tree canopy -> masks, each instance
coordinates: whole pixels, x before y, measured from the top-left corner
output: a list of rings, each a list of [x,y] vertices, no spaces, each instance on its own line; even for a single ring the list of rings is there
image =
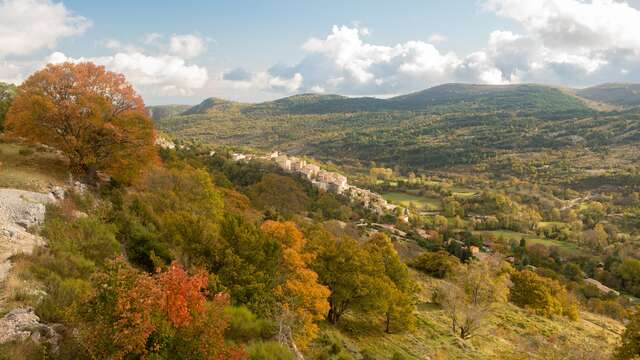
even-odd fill
[[[19,86],[15,97],[6,117],[6,128],[11,135],[31,142],[44,144],[62,151],[69,160],[72,171],[94,182],[98,172],[104,172],[119,181],[128,182],[138,176],[141,170],[155,160],[155,136],[153,124],[148,115],[142,99],[126,81],[123,75],[107,71],[104,67],[88,63],[77,63],[50,64],[32,75]]]

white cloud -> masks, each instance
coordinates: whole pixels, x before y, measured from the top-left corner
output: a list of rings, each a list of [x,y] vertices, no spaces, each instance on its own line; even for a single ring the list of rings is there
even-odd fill
[[[170,38],[169,49],[170,52],[175,55],[186,59],[190,59],[198,56],[204,52],[206,48],[206,44],[205,39],[199,36],[192,34],[186,34],[184,35],[174,35]]]
[[[62,3],[55,3],[48,0],[0,0],[0,57],[11,55],[26,55],[43,48],[53,48],[61,38],[78,35],[84,32],[91,24],[89,20],[81,16],[75,15],[68,10]]]
[[[590,51],[617,48],[640,50],[640,39],[637,35],[640,31],[640,11],[623,1],[605,0],[592,0],[588,1],[576,0],[488,0],[485,4],[486,8],[500,15],[517,21],[532,35],[540,38],[547,47]]]
[[[433,34],[428,38],[428,42],[432,44],[438,44],[446,42],[448,39],[446,36],[436,33],[434,34]]]
[[[90,58],[71,58],[60,52],[55,52],[48,57],[48,62],[57,63],[68,61],[74,62],[91,61],[98,64],[104,65],[107,69],[124,74],[127,79],[141,91],[161,95],[179,95],[183,96],[192,94],[193,90],[203,87],[208,79],[208,74],[205,68],[195,65],[188,65],[184,59],[174,56],[167,55],[153,56],[137,52],[129,53],[120,52],[110,56]]]
[[[235,89],[252,89],[270,92],[287,93],[291,93],[300,90],[303,83],[303,76],[299,73],[292,74],[290,77],[274,75],[268,72],[252,73],[242,68],[236,68],[222,73],[217,80],[221,83],[225,84]]]

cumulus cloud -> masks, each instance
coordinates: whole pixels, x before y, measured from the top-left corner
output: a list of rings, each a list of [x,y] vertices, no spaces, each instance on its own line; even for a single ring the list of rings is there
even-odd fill
[[[235,89],[249,89],[281,93],[292,93],[300,90],[304,79],[300,73],[296,73],[289,75],[279,75],[268,71],[255,73],[250,72],[243,68],[236,68],[223,72],[218,80],[227,85]]]
[[[635,35],[640,32],[640,11],[625,2],[609,0],[544,0],[534,1],[512,0],[487,0],[484,4],[485,8],[499,15],[513,20],[521,25],[526,33],[517,35],[507,31],[494,31],[490,36],[487,47],[487,66],[492,66],[501,71],[503,79],[507,81],[533,81],[580,85],[592,84],[603,81],[619,81],[631,78],[640,71],[640,38]],[[626,69],[625,73],[620,72],[621,68]]]
[[[206,48],[206,41],[201,37],[197,35],[191,34],[185,34],[183,35],[174,35],[170,38],[169,47],[169,51],[173,54],[180,57],[187,59],[195,58],[204,52]]]
[[[0,57],[11,55],[26,55],[43,48],[53,48],[61,38],[82,34],[91,24],[89,20],[81,16],[75,15],[71,12],[61,3],[57,3],[47,0],[0,0]]]
[[[267,84],[270,89],[291,90],[314,92],[330,92],[368,94],[378,94],[401,91],[418,86],[425,82],[444,81],[461,62],[454,53],[442,53],[434,45],[420,41],[412,41],[392,46],[376,45],[365,42],[362,38],[370,32],[362,28],[354,28],[346,26],[334,26],[330,34],[323,38],[310,38],[301,47],[307,54],[301,62],[292,66],[280,64],[270,67],[266,73],[252,78],[253,82],[249,83],[245,82],[244,87],[252,83],[261,86]]]
[[[126,53],[122,52],[109,56],[89,58],[73,58],[59,52],[55,52],[48,57],[47,62],[54,63],[91,61],[98,64],[104,65],[107,69],[124,74],[129,81],[142,91],[163,95],[189,95],[196,89],[203,87],[208,79],[208,74],[206,69],[200,66],[187,64],[185,60],[176,56],[166,55],[153,56],[138,52]]]

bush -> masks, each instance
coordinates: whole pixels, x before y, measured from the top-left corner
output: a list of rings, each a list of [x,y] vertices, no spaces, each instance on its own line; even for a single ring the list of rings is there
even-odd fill
[[[425,252],[420,255],[411,262],[410,266],[428,275],[438,278],[443,278],[451,274],[460,263],[457,257],[451,255],[445,251],[439,251],[437,252]]]
[[[268,320],[260,319],[245,306],[235,307],[229,307],[225,308],[225,313],[229,318],[229,326],[225,332],[225,336],[232,341],[241,342],[248,342],[252,340],[261,339],[265,340],[273,337],[276,332],[276,327],[274,323]]]
[[[274,341],[269,341],[267,342],[257,342],[250,345],[247,350],[249,354],[249,359],[254,360],[293,360],[294,358],[293,354],[285,347],[279,343]]]

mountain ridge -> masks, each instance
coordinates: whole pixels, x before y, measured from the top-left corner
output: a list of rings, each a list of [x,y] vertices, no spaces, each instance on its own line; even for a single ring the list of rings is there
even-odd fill
[[[597,102],[616,106],[631,107],[640,105],[640,84],[602,84],[583,89],[573,89],[541,84],[511,84],[499,85],[452,83],[447,83],[421,90],[385,99],[372,97],[351,97],[335,94],[326,94],[304,93],[258,103],[246,103],[211,97],[179,113],[179,115],[188,115],[205,114],[211,111],[227,111],[231,109],[248,114],[263,114],[267,113],[282,114],[313,114],[394,111],[436,111],[440,108],[462,106],[479,111],[493,111],[497,110],[514,111],[572,111],[593,108],[592,103]]]

